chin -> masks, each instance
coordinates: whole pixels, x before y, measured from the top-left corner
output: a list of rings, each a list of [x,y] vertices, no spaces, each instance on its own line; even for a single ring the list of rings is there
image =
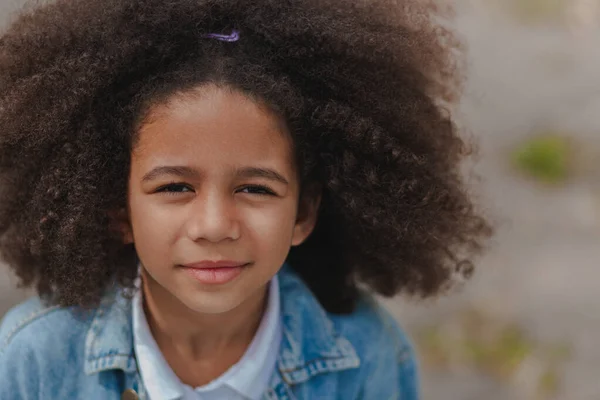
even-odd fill
[[[199,314],[221,314],[226,313],[234,309],[239,306],[241,302],[237,301],[231,301],[234,299],[229,299],[223,298],[219,299],[214,296],[209,296],[212,298],[204,298],[200,299],[198,298],[185,300],[181,299],[184,304],[193,311]]]

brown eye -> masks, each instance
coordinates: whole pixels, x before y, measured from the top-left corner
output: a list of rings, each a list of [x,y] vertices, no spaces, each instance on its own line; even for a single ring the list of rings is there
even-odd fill
[[[238,192],[250,194],[263,195],[267,195],[274,196],[275,192],[268,188],[268,187],[260,185],[248,185],[250,186],[245,186],[239,189]]]
[[[156,193],[177,194],[180,193],[193,192],[192,188],[185,184],[176,183],[172,183],[164,186],[162,186],[156,190]]]

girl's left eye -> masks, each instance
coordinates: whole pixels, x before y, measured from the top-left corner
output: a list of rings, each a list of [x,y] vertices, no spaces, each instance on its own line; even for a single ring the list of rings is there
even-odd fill
[[[250,194],[265,195],[271,195],[271,196],[275,195],[275,192],[268,188],[269,187],[258,185],[248,185],[250,186],[245,186],[239,189],[238,188],[238,192]]]
[[[189,186],[184,184],[173,183],[161,187],[156,190],[157,193],[176,194],[178,193],[191,192],[192,190]]]

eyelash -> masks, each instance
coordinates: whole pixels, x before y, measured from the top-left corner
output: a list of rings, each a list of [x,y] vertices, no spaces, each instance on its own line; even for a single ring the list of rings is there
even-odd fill
[[[189,191],[193,191],[189,186],[184,184],[178,183],[170,183],[172,184],[165,185],[161,187],[156,190],[156,193],[164,193],[168,195],[176,195],[180,193],[184,193],[188,191],[177,190],[172,190],[175,188],[184,188],[189,190]]]
[[[248,193],[250,194],[254,194],[264,196],[275,196],[276,194],[269,188],[265,186],[261,185],[248,185],[241,187],[240,190],[248,189],[252,189],[255,190],[257,189],[261,192],[257,193]]]
[[[157,189],[155,193],[164,193],[168,195],[176,195],[181,193],[185,193],[189,191],[193,191],[194,190],[187,185],[179,183],[170,183],[172,184],[165,185]],[[244,190],[248,189],[260,191],[257,193],[253,193],[251,192],[247,194],[255,194],[261,196],[274,196],[276,195],[274,191],[267,187],[262,185],[245,185],[237,190]],[[189,190],[172,190],[176,188],[180,189],[183,188]]]

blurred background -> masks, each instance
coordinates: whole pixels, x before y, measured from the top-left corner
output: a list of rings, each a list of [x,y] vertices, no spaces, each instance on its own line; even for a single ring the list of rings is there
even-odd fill
[[[468,66],[465,96],[460,106],[459,118],[480,145],[479,157],[474,168],[480,179],[473,182],[485,208],[497,225],[498,231],[489,251],[480,261],[475,275],[468,284],[443,298],[422,302],[401,298],[384,301],[414,339],[421,362],[424,399],[481,400],[600,400],[600,190],[600,0],[445,0],[456,7],[456,27],[468,48]],[[27,295],[14,289],[15,281],[5,267],[0,272],[0,315]],[[7,22],[11,12],[19,8],[23,0],[0,0],[0,25]]]

